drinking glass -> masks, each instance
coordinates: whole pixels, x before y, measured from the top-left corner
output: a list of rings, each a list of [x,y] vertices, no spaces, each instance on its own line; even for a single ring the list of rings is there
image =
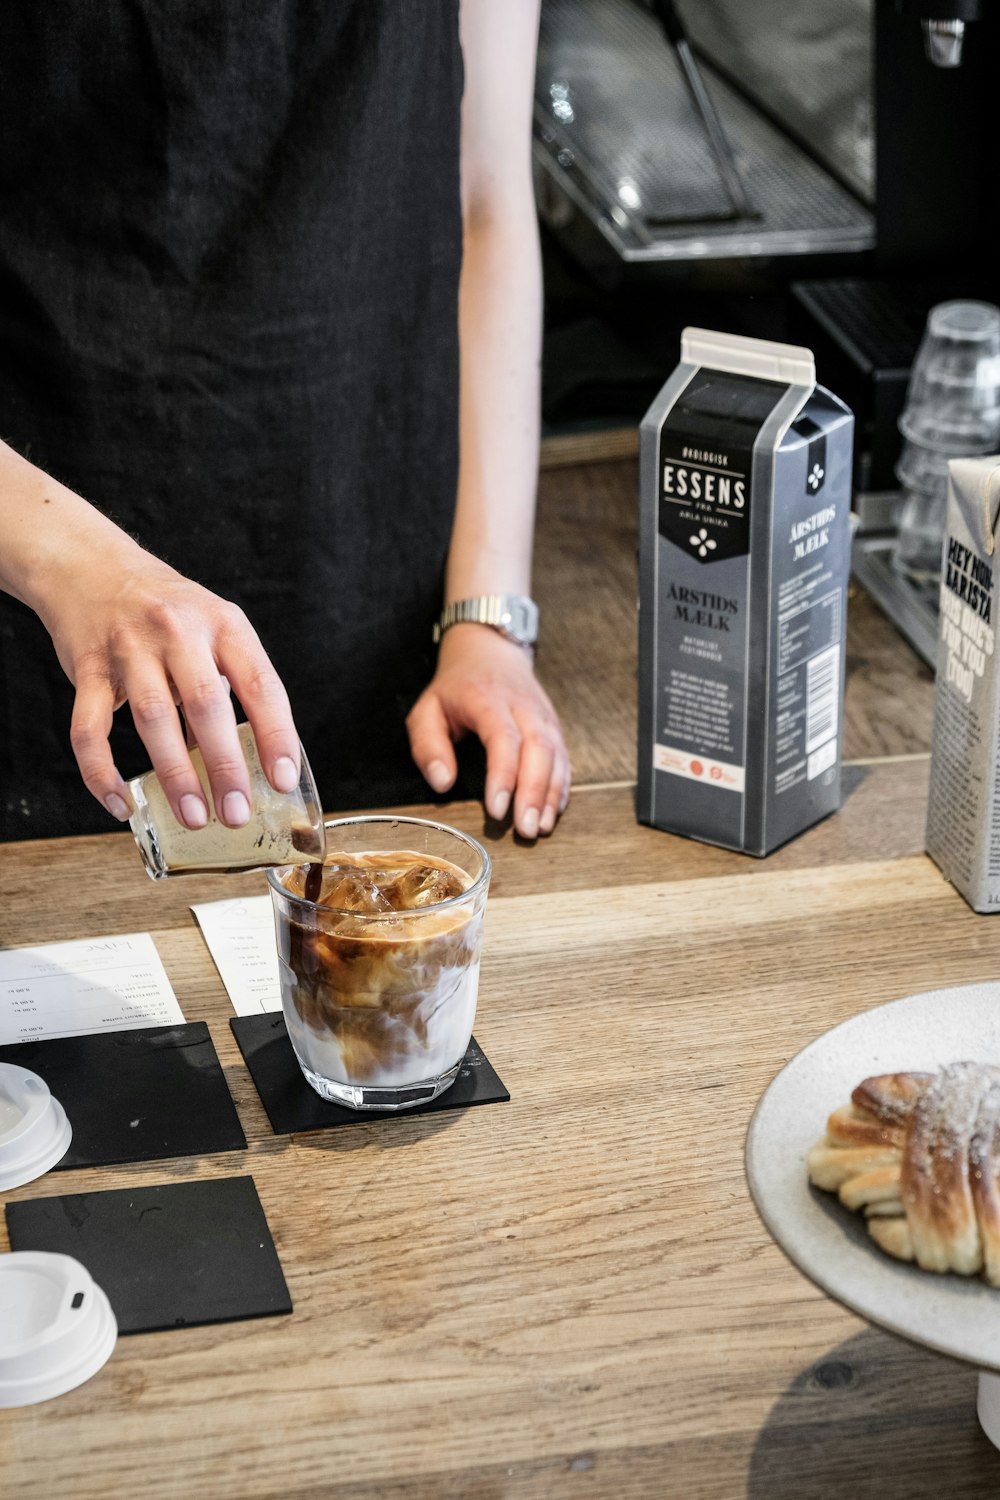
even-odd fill
[[[381,815],[331,820],[326,823],[327,856],[320,900],[309,899],[305,872],[291,868],[268,870],[275,919],[283,1013],[292,1045],[306,1081],[324,1098],[360,1110],[401,1110],[433,1099],[453,1084],[470,1042],[476,1009],[484,915],[491,870],[488,853],[474,838],[440,823],[409,817]]]
[[[1000,309],[989,303],[974,301],[952,301],[939,304],[930,311],[925,332],[913,365],[904,410],[898,422],[905,438],[955,456],[993,451],[1000,443]]]

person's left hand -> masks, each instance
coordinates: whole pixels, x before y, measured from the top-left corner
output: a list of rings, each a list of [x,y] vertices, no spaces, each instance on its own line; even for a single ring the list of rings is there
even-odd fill
[[[475,732],[485,747],[487,762],[484,802],[488,815],[499,820],[505,816],[514,796],[514,827],[525,839],[551,833],[569,798],[571,775],[569,759],[557,713],[535,676],[530,652],[486,626],[466,622],[451,627],[442,638],[436,674],[408,715],[407,726],[413,759],[435,792],[445,792],[453,785],[458,770],[452,743],[468,732]]]

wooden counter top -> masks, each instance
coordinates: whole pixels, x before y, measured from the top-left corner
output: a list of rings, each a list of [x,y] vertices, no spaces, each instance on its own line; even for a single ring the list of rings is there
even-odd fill
[[[231,1006],[189,910],[190,903],[265,889],[261,876],[147,881],[128,835],[4,846],[0,851],[0,945],[11,946],[115,932],[151,931],[187,1019],[208,1022],[250,1145],[246,1153],[63,1173],[0,1196],[0,1200],[252,1173],[295,1303],[290,1316],[121,1338],[107,1367],[79,1390],[37,1407],[0,1413],[0,1494],[7,1500],[107,1500],[121,1495],[412,1500],[858,1500],[971,1500],[1000,1493],[1000,1460],[975,1421],[975,1372],[872,1329],[828,1300],[786,1262],[758,1221],[743,1180],[743,1137],[757,1098],[788,1057],[842,1018],[911,992],[1000,974],[1000,925],[973,914],[922,853],[932,698],[931,676],[859,590],[850,609],[843,810],[762,862],[650,830],[634,822],[636,462],[628,458],[542,474],[535,587],[544,614],[540,670],[566,725],[577,784],[556,836],[527,848],[469,804],[451,805],[448,820],[486,840],[495,861],[476,1034],[511,1092],[511,1103],[287,1137],[273,1134],[230,1032]]]
[[[476,1034],[512,1093],[510,1104],[275,1138],[230,1034],[230,1006],[187,903],[262,888],[261,876],[147,882],[127,835],[8,846],[0,854],[0,921],[5,945],[130,930],[151,930],[187,1019],[207,1019],[250,1144],[246,1153],[59,1174],[2,1196],[11,1199],[251,1172],[260,1193],[295,1305],[292,1316],[121,1338],[107,1367],[79,1390],[37,1407],[0,1412],[0,1493],[7,1499],[129,1496],[331,1497],[335,1500],[738,1500],[824,1500],[833,1494],[915,1500],[994,1495],[1000,1488],[1000,1460],[975,1423],[975,1373],[871,1329],[820,1294],[787,1263],[760,1225],[744,1185],[742,1140],[755,1103],[774,1073],[805,1043],[848,1015],[913,991],[994,976],[1000,968],[1000,925],[973,914],[921,852],[927,764],[924,758],[850,767],[843,811],[762,862],[638,827],[628,787],[580,789],[554,838],[529,848],[484,825],[476,805],[454,805],[450,821],[487,837],[495,862]]]

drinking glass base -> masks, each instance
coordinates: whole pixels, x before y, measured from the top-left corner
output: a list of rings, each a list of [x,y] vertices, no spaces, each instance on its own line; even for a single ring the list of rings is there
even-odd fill
[[[311,1087],[327,1101],[360,1111],[382,1111],[397,1112],[430,1102],[448,1089],[455,1082],[462,1060],[449,1070],[433,1078],[393,1088],[348,1084],[326,1078],[316,1074],[300,1063],[304,1077]]]

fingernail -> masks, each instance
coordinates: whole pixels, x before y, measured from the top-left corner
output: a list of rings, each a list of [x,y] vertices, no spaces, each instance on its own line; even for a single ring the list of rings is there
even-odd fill
[[[204,827],[208,820],[208,810],[203,800],[194,794],[189,793],[181,797],[180,808],[184,824],[191,829],[198,829]]]
[[[447,790],[451,784],[452,778],[447,766],[439,760],[435,760],[428,765],[425,774],[427,781],[435,792],[441,793]]]
[[[250,820],[250,805],[245,795],[239,791],[232,791],[223,797],[223,813],[226,824],[231,827],[242,827]]]
[[[299,773],[296,768],[294,761],[288,756],[281,756],[275,760],[272,770],[272,785],[279,791],[287,793],[295,790],[299,781]]]
[[[533,839],[537,836],[539,829],[539,812],[533,808],[528,808],[522,816],[520,830],[522,836],[528,839]]]
[[[541,833],[547,834],[551,833],[555,825],[556,815],[555,809],[551,805],[547,805],[543,810],[540,817],[538,826]]]
[[[122,797],[115,793],[110,793],[105,797],[104,802],[107,809],[115,818],[121,821],[127,821],[131,815],[127,804]]]
[[[498,821],[505,817],[509,807],[510,795],[508,791],[502,789],[495,792],[489,800],[488,805],[488,810],[492,818]]]

